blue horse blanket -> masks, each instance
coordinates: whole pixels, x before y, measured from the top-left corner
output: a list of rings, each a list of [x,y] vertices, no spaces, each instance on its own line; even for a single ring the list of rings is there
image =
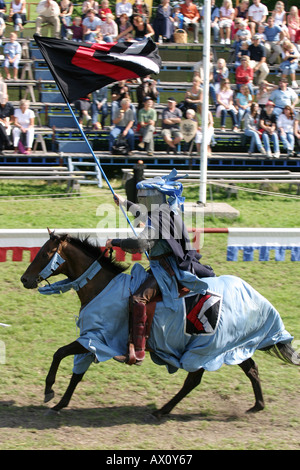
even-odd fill
[[[183,298],[174,297],[172,309],[161,302],[157,303],[148,343],[152,360],[159,365],[165,365],[170,373],[174,373],[180,368],[190,372],[203,368],[209,371],[217,370],[224,364],[231,365],[240,363],[251,357],[255,351],[280,342],[285,343],[291,342],[293,338],[286,330],[279,314],[272,304],[242,279],[229,275],[200,279],[195,291],[190,292],[188,296]],[[103,362],[117,355],[125,354],[127,349],[128,333],[128,303],[130,294],[135,291],[148,275],[141,265],[135,264],[130,275],[122,273],[115,277],[100,294],[81,310],[77,324],[80,329],[80,337],[76,340],[90,352],[85,354],[75,355],[73,372],[77,374],[84,373],[92,362]]]

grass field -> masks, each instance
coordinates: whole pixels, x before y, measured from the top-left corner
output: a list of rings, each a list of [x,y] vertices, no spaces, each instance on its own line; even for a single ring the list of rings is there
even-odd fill
[[[68,409],[52,419],[43,415],[47,407],[42,401],[45,377],[53,354],[57,348],[76,339],[77,335],[74,318],[79,308],[79,302],[74,291],[58,296],[41,296],[35,291],[25,291],[19,280],[30,261],[0,263],[0,322],[11,324],[10,328],[0,328],[0,339],[6,346],[6,362],[0,365],[0,449],[104,449],[108,450],[127,449],[174,449],[299,449],[300,406],[299,401],[299,368],[288,366],[260,352],[254,355],[259,366],[267,409],[255,415],[248,415],[244,412],[253,405],[253,393],[250,383],[238,367],[223,367],[217,372],[204,374],[202,384],[174,409],[170,417],[155,425],[144,422],[145,416],[168,400],[180,388],[186,375],[183,370],[169,376],[164,367],[155,366],[148,355],[141,368],[124,366],[113,361],[91,366],[83,381],[79,386]],[[0,227],[5,228],[73,228],[96,227],[99,219],[95,213],[100,203],[111,202],[111,193],[105,188],[83,187],[81,197],[72,198],[62,195],[63,187],[54,185],[0,184]],[[227,236],[210,234],[205,237],[203,249],[203,263],[210,263],[218,274],[228,273],[240,276],[251,284],[273,303],[280,312],[288,331],[300,340],[299,311],[300,263],[291,263],[288,254],[285,262],[244,262],[230,263],[226,261]],[[240,218],[234,221],[212,219],[205,221],[205,227],[237,226],[250,227],[298,227],[300,222],[299,207],[300,201],[296,199],[239,192],[239,197],[228,202],[240,211]],[[62,362],[57,378],[55,404],[66,388],[72,370],[72,357]],[[190,188],[184,192],[188,199],[197,200],[198,188]],[[125,194],[118,180],[111,180],[116,191]],[[224,200],[224,192],[214,194],[214,201]],[[47,198],[46,194],[62,194]]]

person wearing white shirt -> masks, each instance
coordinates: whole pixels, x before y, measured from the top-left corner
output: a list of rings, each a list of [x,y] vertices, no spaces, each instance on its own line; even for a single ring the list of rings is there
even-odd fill
[[[254,35],[259,25],[265,23],[268,14],[268,10],[267,6],[261,3],[260,0],[253,0],[253,4],[250,6],[248,11],[249,25],[251,32],[252,35]]]
[[[277,127],[279,132],[280,138],[283,144],[283,146],[287,151],[288,156],[291,156],[293,154],[295,142],[294,129],[294,115],[292,107],[288,105],[284,107],[282,114],[278,117],[277,122]]]
[[[20,104],[18,109],[15,109],[14,116],[13,140],[13,144],[16,152],[18,151],[18,145],[22,134],[25,134],[26,148],[26,153],[29,154],[31,153],[32,146],[34,138],[34,122],[35,116],[33,111],[29,107],[30,102],[24,99],[20,99]]]
[[[121,0],[121,2],[117,3],[116,4],[115,9],[116,17],[118,18],[122,15],[120,14],[126,13],[129,18],[132,16],[133,10],[132,4],[126,0]]]
[[[46,23],[51,24],[54,28],[54,34],[55,38],[60,38],[60,9],[58,4],[53,0],[41,0],[37,6],[35,11],[39,14],[36,19],[36,34],[41,36],[41,30],[42,24]]]

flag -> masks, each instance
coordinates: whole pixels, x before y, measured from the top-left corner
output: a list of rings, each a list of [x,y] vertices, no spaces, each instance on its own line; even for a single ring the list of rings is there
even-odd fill
[[[157,47],[150,37],[142,41],[134,42],[108,43],[103,44],[78,42],[53,38],[42,37],[34,35],[35,40],[65,100],[70,103],[113,82],[125,79],[133,79],[155,73],[159,73],[161,61]]]

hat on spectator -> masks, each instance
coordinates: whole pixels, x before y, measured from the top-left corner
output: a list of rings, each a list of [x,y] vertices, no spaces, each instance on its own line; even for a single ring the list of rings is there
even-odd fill
[[[271,101],[269,100],[266,104],[266,106],[275,106],[275,104]]]
[[[169,97],[167,101],[172,102],[176,102],[176,101],[173,97]]]
[[[253,38],[254,40],[259,39],[260,39],[261,36],[258,34],[254,34]]]
[[[145,96],[147,97],[144,97],[143,101],[145,102],[150,100],[153,99],[149,96]]]

